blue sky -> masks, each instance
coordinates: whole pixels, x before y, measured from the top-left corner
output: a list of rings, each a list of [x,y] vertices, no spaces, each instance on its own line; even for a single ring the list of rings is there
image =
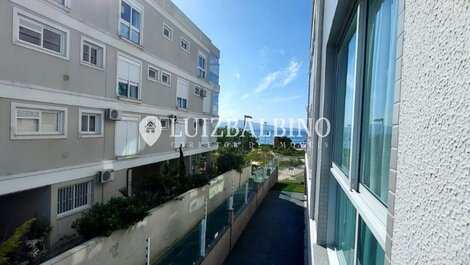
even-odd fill
[[[269,121],[275,118],[305,118],[306,114],[309,54],[309,43],[312,0],[281,1],[263,0],[172,0],[176,5],[204,32],[221,51],[220,68],[220,82],[221,90],[219,106],[221,119],[242,119],[245,114],[253,116],[254,121],[261,118]]]

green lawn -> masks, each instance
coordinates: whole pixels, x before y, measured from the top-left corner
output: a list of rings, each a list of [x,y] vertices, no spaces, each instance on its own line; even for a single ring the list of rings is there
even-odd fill
[[[276,183],[273,188],[273,190],[278,190],[283,191],[300,193],[304,193],[305,189],[305,188],[303,184],[289,183]]]

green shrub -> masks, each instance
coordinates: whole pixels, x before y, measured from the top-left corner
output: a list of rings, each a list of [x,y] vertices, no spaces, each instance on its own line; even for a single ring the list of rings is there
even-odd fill
[[[239,153],[227,151],[220,153],[218,158],[217,161],[218,172],[221,174],[230,170],[234,169],[238,172],[241,173],[243,168],[245,164],[245,161],[243,155]]]
[[[10,255],[18,249],[21,245],[22,241],[25,236],[30,230],[32,225],[36,222],[36,218],[34,218],[27,221],[20,226],[16,229],[13,235],[0,245],[0,265],[2,265],[11,264],[9,255]]]
[[[82,214],[80,218],[73,222],[72,228],[85,239],[90,239],[97,236],[108,236],[116,230],[125,229],[134,224],[142,220],[149,215],[146,203],[137,197],[117,197],[113,198],[105,204],[96,204]]]

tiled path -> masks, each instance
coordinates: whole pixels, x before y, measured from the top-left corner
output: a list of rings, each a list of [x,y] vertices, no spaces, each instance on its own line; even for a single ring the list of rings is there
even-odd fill
[[[225,265],[300,265],[304,264],[304,219],[303,194],[278,191],[270,191],[262,204],[254,215],[242,234],[225,262]]]

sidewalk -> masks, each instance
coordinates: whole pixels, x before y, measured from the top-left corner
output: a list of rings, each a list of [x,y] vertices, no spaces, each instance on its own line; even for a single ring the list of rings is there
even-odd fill
[[[300,193],[294,193],[279,191],[270,191],[266,198],[247,226],[228,257],[225,262],[225,265],[304,265],[304,214],[303,201],[304,195]]]

